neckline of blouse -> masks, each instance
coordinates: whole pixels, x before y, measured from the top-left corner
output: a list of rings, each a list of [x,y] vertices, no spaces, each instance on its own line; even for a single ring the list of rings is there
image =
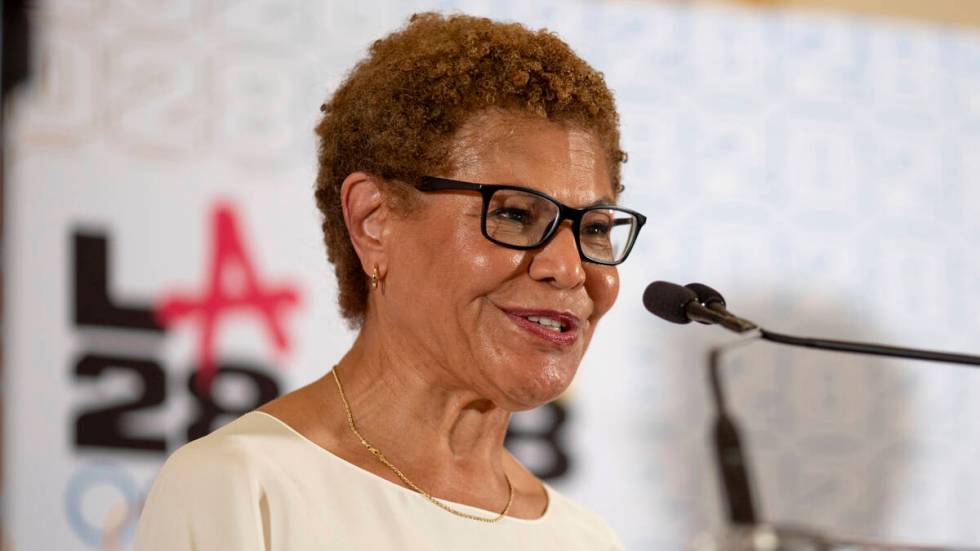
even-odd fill
[[[415,491],[398,484],[349,462],[338,456],[329,450],[317,444],[295,429],[286,422],[267,412],[259,410],[255,410],[246,415],[255,413],[270,419],[307,445],[311,446],[332,461],[341,463],[346,468],[370,477],[375,481],[380,481],[387,487],[424,499],[422,495]],[[531,525],[541,524],[550,518],[550,514],[554,507],[555,496],[553,489],[546,483],[541,482],[547,494],[548,502],[546,509],[540,517],[533,519],[525,519],[506,515],[500,522],[512,522]],[[456,502],[447,499],[435,497],[441,501],[449,505],[467,509],[477,514],[492,516],[500,513],[470,505]]]

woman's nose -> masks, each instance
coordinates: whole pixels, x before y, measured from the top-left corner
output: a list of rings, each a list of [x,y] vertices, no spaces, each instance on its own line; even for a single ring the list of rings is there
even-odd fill
[[[585,281],[586,276],[573,231],[569,225],[564,225],[557,230],[555,235],[535,253],[529,268],[530,275],[533,279],[550,282],[556,287],[569,289],[582,285]]]

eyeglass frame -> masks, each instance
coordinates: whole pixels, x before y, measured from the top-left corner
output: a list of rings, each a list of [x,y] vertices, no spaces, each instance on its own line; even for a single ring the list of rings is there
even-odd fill
[[[565,220],[571,221],[573,234],[580,259],[600,265],[614,266],[622,263],[628,258],[643,226],[646,222],[646,216],[633,210],[615,205],[603,204],[593,205],[581,208],[569,207],[547,194],[540,191],[522,186],[506,184],[482,184],[431,176],[422,176],[416,189],[421,192],[440,191],[477,191],[482,195],[481,225],[481,233],[489,241],[503,247],[518,250],[529,250],[541,247],[553,238],[557,233],[558,229]],[[502,190],[519,191],[537,196],[548,201],[557,206],[558,215],[537,243],[530,245],[518,245],[502,242],[490,236],[487,230],[487,217],[491,195]],[[597,260],[586,256],[582,248],[580,236],[582,218],[588,211],[614,209],[632,215],[637,221],[636,227],[632,234],[629,242],[619,261],[607,261]]]

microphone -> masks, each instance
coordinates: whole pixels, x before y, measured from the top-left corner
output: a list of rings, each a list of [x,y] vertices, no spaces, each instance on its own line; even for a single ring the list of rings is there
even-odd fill
[[[724,301],[720,294],[706,286],[701,286],[717,295],[717,299],[707,303],[701,298],[696,290],[665,281],[656,281],[648,285],[643,295],[643,302],[647,310],[661,318],[674,323],[685,324],[695,321],[703,324],[718,325],[737,333],[743,333],[758,328],[755,324],[732,315],[724,309]],[[721,307],[720,312],[717,305],[720,301]],[[711,294],[705,292],[707,298]]]

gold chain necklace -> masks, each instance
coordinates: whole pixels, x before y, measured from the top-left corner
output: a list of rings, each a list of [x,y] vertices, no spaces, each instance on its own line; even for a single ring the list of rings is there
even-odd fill
[[[508,485],[509,495],[505,508],[495,517],[484,517],[457,510],[444,503],[419,487],[405,476],[403,472],[388,460],[382,452],[367,441],[357,429],[338,374],[338,366],[334,366],[332,372],[346,413],[348,425],[351,431],[360,441],[363,446],[383,464],[397,475],[399,479],[409,487],[420,494],[430,502],[440,508],[454,515],[471,520],[486,523],[496,523],[505,517],[511,507],[514,496],[514,489],[506,473],[504,475]]]

